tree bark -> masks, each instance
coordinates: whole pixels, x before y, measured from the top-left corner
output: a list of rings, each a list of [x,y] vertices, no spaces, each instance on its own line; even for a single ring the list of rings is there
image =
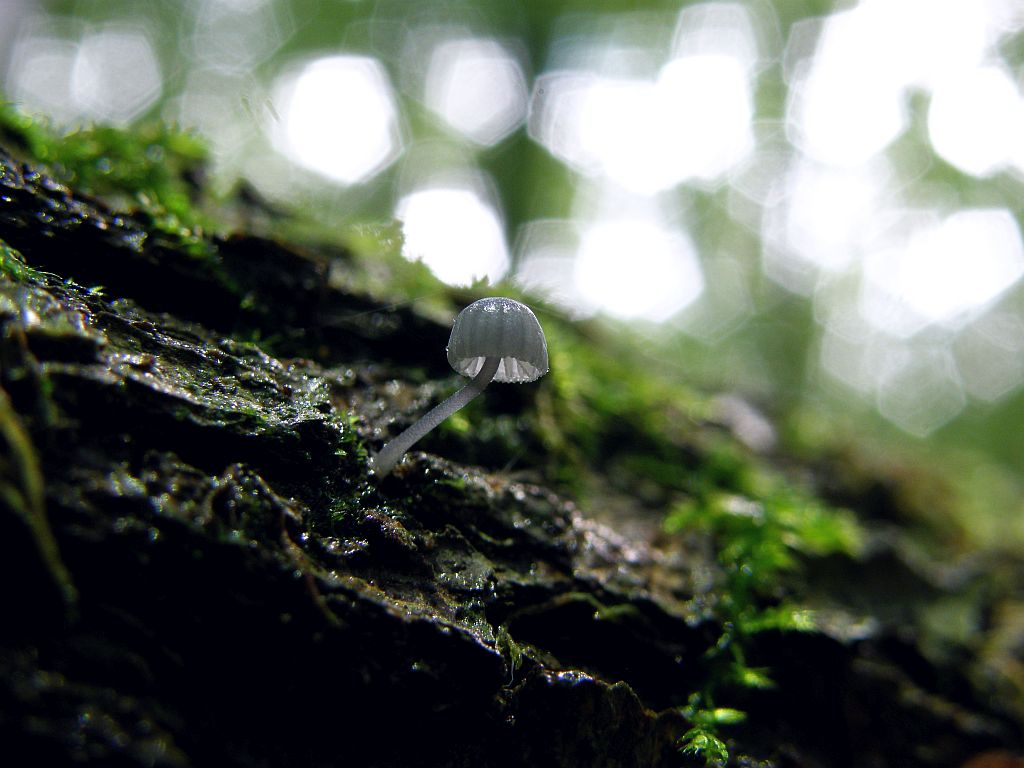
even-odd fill
[[[615,531],[548,487],[538,460],[526,474],[482,470],[421,453],[377,485],[367,473],[367,445],[379,445],[394,407],[409,421],[421,403],[402,405],[389,381],[442,372],[446,327],[407,308],[383,309],[330,277],[351,267],[347,253],[289,246],[247,234],[216,240],[197,256],[140,217],[116,212],[0,150],[0,247],[7,246],[0,292],[0,416],[5,447],[0,543],[5,605],[0,642],[0,742],[11,763],[149,766],[673,766],[695,762],[680,752],[688,693],[705,687],[712,672],[705,656],[724,632],[714,614],[700,609],[699,567],[624,525]],[[772,668],[776,687],[739,694],[749,719],[729,737],[735,761],[759,759],[766,765],[951,765],[992,748],[1020,748],[1019,723],[979,701],[955,669],[937,667],[893,631],[763,633],[747,663]]]

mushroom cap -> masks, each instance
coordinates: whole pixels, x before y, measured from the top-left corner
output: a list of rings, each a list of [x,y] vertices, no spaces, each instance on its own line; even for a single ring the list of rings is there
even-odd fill
[[[533,381],[546,374],[549,368],[545,336],[537,318],[529,307],[510,298],[490,297],[475,301],[460,312],[455,321],[447,349],[448,360],[453,369],[465,376],[474,377],[481,369],[486,357],[500,357],[500,362],[493,381],[523,383]]]

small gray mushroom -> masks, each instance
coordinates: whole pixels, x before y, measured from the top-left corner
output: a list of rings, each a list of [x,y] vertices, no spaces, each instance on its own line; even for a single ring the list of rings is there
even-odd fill
[[[547,342],[538,320],[530,308],[520,302],[500,297],[489,297],[477,301],[466,307],[456,318],[447,347],[448,362],[454,370],[472,380],[468,384],[434,408],[406,430],[384,446],[380,452],[371,458],[371,468],[379,477],[388,474],[414,444],[433,429],[480,394],[492,381],[522,383],[534,381],[548,372]]]

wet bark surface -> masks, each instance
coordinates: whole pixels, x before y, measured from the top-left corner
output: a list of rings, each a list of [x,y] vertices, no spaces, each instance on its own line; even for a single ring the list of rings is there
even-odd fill
[[[367,474],[366,450],[415,414],[430,389],[403,389],[404,371],[442,373],[447,326],[403,308],[383,309],[330,277],[346,269],[346,253],[306,250],[247,235],[214,241],[204,254],[191,253],[138,217],[117,213],[0,151],[0,239],[23,256],[27,270],[11,262],[0,280],[0,415],[5,448],[0,505],[0,571],[5,599],[0,634],[0,742],[15,764],[163,766],[669,766],[693,763],[677,742],[690,726],[681,710],[712,673],[704,658],[724,628],[699,606],[698,562],[683,551],[603,523],[548,487],[539,468],[491,472],[419,453],[380,483]],[[1019,724],[977,694],[955,667],[937,667],[889,623],[861,632],[763,633],[747,663],[773,669],[774,688],[741,693],[748,718],[731,743],[737,765],[957,765],[986,750],[1020,748]],[[848,563],[818,571],[823,584],[849,580]],[[900,590],[935,589],[919,574],[910,572]],[[885,553],[857,567],[889,568]]]

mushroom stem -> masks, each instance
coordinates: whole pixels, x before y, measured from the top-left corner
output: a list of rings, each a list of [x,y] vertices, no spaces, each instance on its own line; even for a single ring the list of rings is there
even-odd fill
[[[377,475],[382,477],[390,472],[414,444],[449,417],[465,406],[482,392],[490,384],[496,373],[501,360],[498,356],[486,357],[479,373],[464,387],[436,406],[403,432],[384,446],[370,461],[371,468]]]

